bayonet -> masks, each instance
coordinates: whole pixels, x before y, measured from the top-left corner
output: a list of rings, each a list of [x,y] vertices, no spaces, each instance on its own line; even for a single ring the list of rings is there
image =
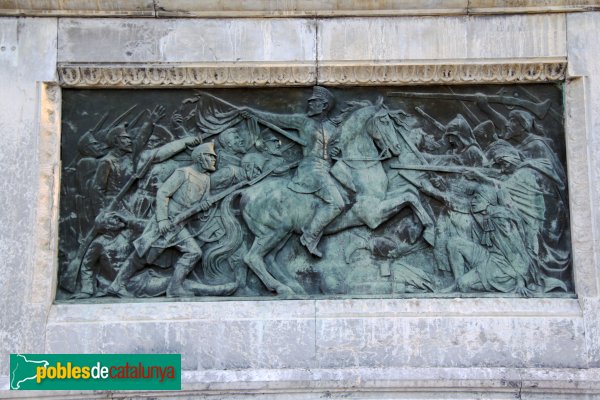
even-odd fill
[[[422,116],[426,119],[441,132],[445,132],[446,127],[445,126],[445,125],[441,123],[433,117],[428,114],[422,109],[419,107],[415,107],[415,110]]]

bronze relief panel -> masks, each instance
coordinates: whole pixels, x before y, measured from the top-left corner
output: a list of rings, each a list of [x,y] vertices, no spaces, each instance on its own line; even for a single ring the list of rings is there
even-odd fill
[[[563,119],[562,86],[553,84],[412,87],[276,88],[99,90],[63,89],[62,166],[59,236],[59,287],[57,299],[178,297],[189,298],[321,298],[350,297],[573,296],[571,253]]]

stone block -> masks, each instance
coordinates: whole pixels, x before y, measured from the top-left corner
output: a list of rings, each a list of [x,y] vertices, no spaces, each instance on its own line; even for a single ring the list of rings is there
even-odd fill
[[[160,20],[130,19],[126,20],[114,19],[60,19],[59,27],[58,62],[171,62],[175,63],[196,62],[241,62],[268,61],[269,63],[315,61],[315,22],[308,19],[228,19]]]
[[[582,367],[586,366],[584,329],[578,304],[575,300],[464,299],[442,300],[376,300],[321,301],[317,303],[316,347],[318,367],[359,366],[377,368],[400,367],[515,367],[521,368],[543,366],[566,367]],[[543,336],[552,340],[538,341]]]
[[[583,298],[581,301],[583,309],[584,322],[585,326],[585,335],[587,347],[587,353],[590,367],[599,368],[600,364],[600,299],[596,298]]]
[[[588,199],[591,203],[590,208],[590,216],[586,222],[593,236],[574,238],[580,240],[588,240],[593,250],[589,258],[589,266],[595,269],[596,280],[595,285],[600,288],[600,240],[597,235],[600,230],[600,185],[596,184],[600,181],[600,138],[597,133],[600,129],[600,114],[596,111],[600,109],[600,63],[598,57],[600,53],[600,43],[595,35],[600,29],[600,13],[567,14],[567,37],[569,60],[569,74],[575,76],[584,76],[585,78],[580,85],[585,95],[585,101],[573,105],[573,118],[579,118],[581,127],[587,132],[587,147],[583,147],[579,144],[580,151],[585,151],[588,162],[586,170],[580,172],[588,178],[590,183]],[[597,297],[597,293],[592,295]]]
[[[199,321],[169,324],[169,340],[173,350],[182,354],[183,369],[188,370],[219,369],[274,368],[300,368],[314,365],[315,354],[314,339],[314,320],[309,319],[301,320],[246,320],[209,322]]]
[[[46,308],[28,304],[33,288],[31,279],[34,262],[36,207],[38,172],[38,148],[39,82],[55,79],[56,53],[47,49],[56,49],[57,20],[53,18],[44,19],[0,18],[0,85],[2,92],[0,99],[0,129],[3,141],[0,157],[0,181],[2,185],[0,192],[1,216],[3,228],[0,234],[0,251],[2,255],[2,273],[0,277],[0,309],[2,313],[0,320],[0,346],[3,350],[0,356],[0,374],[8,374],[8,355],[12,352],[29,352],[42,349],[38,342],[43,335],[43,327],[46,317]]]
[[[319,60],[324,62],[337,61],[363,60],[382,61],[398,60],[402,61],[423,60],[505,58],[566,57],[565,33],[566,29],[564,14],[545,14],[543,15],[525,15],[477,17],[437,17],[329,19],[319,21]]]
[[[106,353],[182,353],[182,368],[186,370],[209,369],[255,368],[302,368],[314,365],[315,354],[314,337],[314,301],[287,301],[283,302],[255,301],[239,302],[214,302],[173,303],[166,302],[150,303],[85,305],[81,304],[65,304],[53,306],[49,319],[46,347],[51,352],[89,352],[91,348]]]

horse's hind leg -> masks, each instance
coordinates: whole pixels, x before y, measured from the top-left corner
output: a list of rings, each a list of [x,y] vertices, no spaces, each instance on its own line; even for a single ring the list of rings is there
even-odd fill
[[[266,263],[269,267],[270,272],[276,279],[288,286],[297,294],[304,294],[306,293],[303,287],[296,281],[294,279],[286,268],[281,266],[276,260],[277,255],[282,248],[287,242],[291,236],[290,232],[283,240],[278,243],[277,247],[270,252],[265,258]]]
[[[281,295],[293,295],[294,291],[290,287],[275,279],[267,270],[267,266],[264,260],[265,256],[280,244],[281,241],[285,239],[289,232],[273,232],[272,236],[262,237],[256,237],[250,250],[244,257],[245,262],[259,278],[267,288],[269,290]]]

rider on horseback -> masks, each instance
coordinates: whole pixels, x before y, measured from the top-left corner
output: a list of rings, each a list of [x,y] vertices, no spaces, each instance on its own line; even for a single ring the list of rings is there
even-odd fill
[[[342,212],[345,204],[334,179],[330,174],[332,163],[331,157],[339,154],[339,149],[333,145],[338,133],[338,126],[328,117],[335,104],[335,98],[329,90],[323,87],[315,86],[312,95],[308,100],[306,115],[302,114],[276,114],[250,109],[245,110],[268,122],[285,128],[298,130],[298,137],[295,141],[303,146],[303,158],[299,165],[293,178],[288,187],[298,193],[313,194],[325,202],[324,206],[318,208],[314,217],[308,227],[303,228],[303,233],[300,239],[301,243],[315,256],[321,257],[322,255],[317,246],[325,228],[331,222]]]

